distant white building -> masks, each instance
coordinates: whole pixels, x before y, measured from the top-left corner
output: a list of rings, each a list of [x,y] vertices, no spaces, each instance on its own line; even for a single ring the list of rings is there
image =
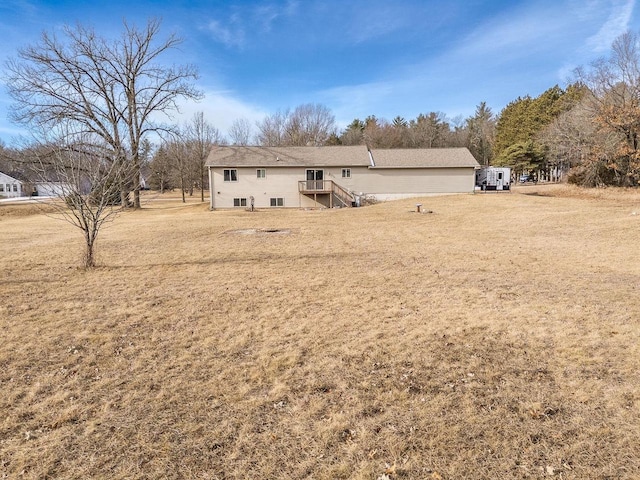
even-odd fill
[[[65,196],[65,192],[69,192],[69,188],[68,184],[60,182],[36,182],[34,185],[34,195],[42,197],[60,197]]]
[[[25,196],[29,196],[31,192],[29,185],[24,181],[7,174],[0,172],[0,198],[13,198]]]

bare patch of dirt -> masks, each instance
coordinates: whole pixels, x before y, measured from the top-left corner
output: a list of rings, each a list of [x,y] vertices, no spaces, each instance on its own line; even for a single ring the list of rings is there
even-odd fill
[[[249,228],[229,230],[224,232],[225,234],[236,235],[255,235],[262,236],[275,235],[273,236],[282,235],[289,235],[293,233],[291,228],[275,228],[267,227],[265,228]]]

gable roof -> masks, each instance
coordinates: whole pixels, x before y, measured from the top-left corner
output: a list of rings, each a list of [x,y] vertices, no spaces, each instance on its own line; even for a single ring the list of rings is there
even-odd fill
[[[380,149],[370,150],[375,165],[371,165],[369,151],[366,146],[285,147],[229,146],[216,146],[211,150],[205,166],[214,167],[346,167],[364,166],[377,169],[392,168],[479,168],[479,164],[467,148],[400,149]]]
[[[330,166],[370,166],[369,155],[366,146],[334,146],[312,147],[254,147],[232,146],[214,146],[211,151],[206,162],[206,166],[215,167],[255,167]]]
[[[479,167],[478,163],[467,148],[438,148],[422,149],[376,149],[371,152],[374,160],[375,168],[432,168]]]
[[[14,172],[6,173],[0,171],[0,174],[11,179],[12,180],[22,182],[26,181],[26,179],[23,175],[18,172]]]

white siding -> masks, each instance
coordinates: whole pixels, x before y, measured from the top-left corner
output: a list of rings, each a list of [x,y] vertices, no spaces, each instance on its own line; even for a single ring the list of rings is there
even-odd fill
[[[38,196],[45,197],[59,197],[66,196],[64,195],[72,190],[68,184],[52,182],[39,182],[34,185],[38,195]]]
[[[22,187],[23,189],[22,183],[18,180],[3,173],[0,173],[0,185],[2,185],[2,191],[0,191],[0,197],[7,198],[19,197],[23,196]]]

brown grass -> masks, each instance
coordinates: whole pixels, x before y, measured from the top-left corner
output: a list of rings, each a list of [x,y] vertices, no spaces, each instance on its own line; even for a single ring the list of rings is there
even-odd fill
[[[124,214],[102,232],[97,246],[102,267],[86,271],[77,268],[82,250],[80,234],[66,224],[36,213],[18,216],[2,214],[7,205],[1,205],[0,286],[0,478],[184,478],[217,479],[252,478],[378,479],[413,478],[493,478],[631,479],[640,476],[640,194],[615,190],[595,192],[562,187],[526,186],[507,194],[484,194],[421,199],[429,214],[415,214],[415,199],[357,209],[321,210],[208,211],[206,205],[154,199],[142,210]]]

